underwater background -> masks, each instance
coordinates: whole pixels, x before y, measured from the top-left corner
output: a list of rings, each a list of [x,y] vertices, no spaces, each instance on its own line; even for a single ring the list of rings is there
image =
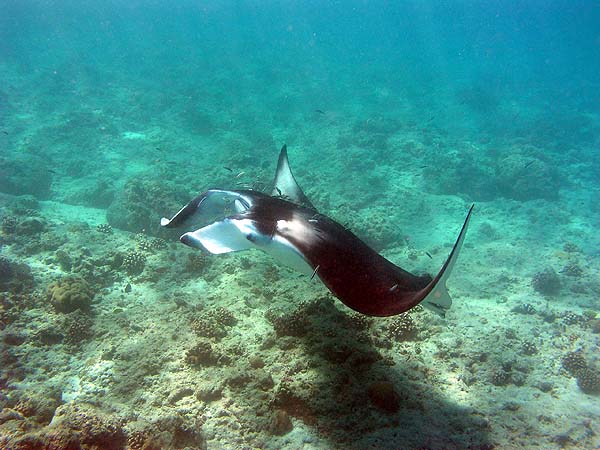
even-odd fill
[[[0,0],[0,449],[102,449],[385,449],[600,448],[600,3],[594,1],[104,1]],[[414,273],[436,273],[445,261],[471,203],[476,205],[464,248],[448,284],[455,304],[443,319],[419,307],[397,317],[371,318],[349,310],[315,279],[294,273],[259,251],[210,256],[179,244],[179,232],[160,230],[160,217],[170,217],[195,195],[211,187],[269,190],[281,145],[287,144],[291,166],[300,185],[319,211],[339,221],[397,265]]]

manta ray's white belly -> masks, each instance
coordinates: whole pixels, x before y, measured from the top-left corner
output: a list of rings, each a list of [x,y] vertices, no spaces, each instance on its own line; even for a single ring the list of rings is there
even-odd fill
[[[306,234],[306,230],[295,221],[278,221],[273,236],[263,234],[259,232],[254,221],[249,219],[235,219],[227,218],[223,220],[194,231],[186,233],[182,236],[182,241],[188,245],[198,248],[202,248],[213,254],[220,254],[257,248],[267,253],[284,264],[302,273],[309,275],[313,273],[313,269],[308,263],[301,253],[284,235],[297,232]]]

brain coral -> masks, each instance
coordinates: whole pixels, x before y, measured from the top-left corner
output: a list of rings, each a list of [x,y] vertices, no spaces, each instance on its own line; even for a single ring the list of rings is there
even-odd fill
[[[67,277],[53,283],[48,287],[47,294],[48,299],[57,311],[65,313],[73,312],[78,309],[85,311],[89,309],[94,296],[94,292],[86,281],[80,278],[72,277]]]

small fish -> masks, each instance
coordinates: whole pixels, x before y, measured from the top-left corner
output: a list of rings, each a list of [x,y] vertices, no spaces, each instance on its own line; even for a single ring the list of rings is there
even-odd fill
[[[6,135],[10,134],[7,132],[9,131],[4,130],[1,132]]]
[[[433,259],[430,253],[426,251],[425,254],[431,259]]]
[[[235,177],[235,178],[239,178],[243,176],[245,173],[243,170],[242,172],[238,173]]]
[[[524,169],[526,169],[531,166],[534,162],[533,160],[531,161],[526,164],[525,163]]]
[[[234,172],[232,171],[234,170],[226,166],[223,166],[223,168],[230,172]]]
[[[394,284],[389,290],[389,292],[393,292],[398,288],[398,284]]]
[[[55,170],[51,169],[47,169],[48,172],[52,174],[56,174],[57,172]]]
[[[318,271],[320,267],[320,265],[317,265],[314,270],[310,278],[312,280],[314,278]]]
[[[319,109],[316,109],[315,112],[322,115],[325,115],[325,112]]]

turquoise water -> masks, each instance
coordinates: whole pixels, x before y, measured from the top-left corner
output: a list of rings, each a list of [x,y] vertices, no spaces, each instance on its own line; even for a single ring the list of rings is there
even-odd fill
[[[350,448],[599,448],[600,427],[600,314],[600,206],[600,4],[591,1],[511,2],[371,2],[5,1],[0,2],[0,447],[5,448]],[[347,308],[316,279],[294,273],[258,250],[210,256],[179,244],[180,231],[161,230],[159,223],[207,188],[270,190],[280,147],[286,143],[296,180],[320,213],[332,217],[394,263],[414,273],[437,273],[450,251],[470,204],[476,205],[466,242],[448,285],[454,304],[444,319],[419,307],[392,319],[365,317]]]

